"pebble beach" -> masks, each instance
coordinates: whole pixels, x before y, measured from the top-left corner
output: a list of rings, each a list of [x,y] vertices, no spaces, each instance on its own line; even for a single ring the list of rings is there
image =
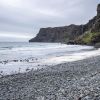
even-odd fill
[[[13,75],[7,75],[0,78],[0,100],[100,100],[100,56],[95,56],[97,57],[93,57],[86,59],[72,62],[64,63],[52,66],[48,66],[45,68],[40,69],[36,70],[32,70],[26,73],[20,73]]]

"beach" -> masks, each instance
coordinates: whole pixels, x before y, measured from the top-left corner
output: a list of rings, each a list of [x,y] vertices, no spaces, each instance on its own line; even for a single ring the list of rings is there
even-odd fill
[[[0,0],[0,100],[100,100],[100,1],[98,0],[73,0],[75,1],[67,0],[10,0]]]
[[[21,73],[13,75],[7,75],[0,78],[0,100],[100,100],[100,56],[94,56],[96,57],[91,57],[86,59],[77,61],[64,63],[52,66],[48,66],[45,68],[34,70],[32,70],[26,73]]]
[[[44,68],[51,65],[51,66],[63,63],[70,62],[71,62],[84,59],[89,57],[94,56],[100,55],[100,49],[95,49],[94,47],[90,46],[74,45],[70,45],[58,43],[37,43],[19,42],[12,42],[14,43],[8,42],[3,42],[1,43],[0,44],[0,77],[5,76],[3,75],[8,75],[20,73],[24,73],[29,71],[33,69],[34,70],[35,70],[39,69]]]

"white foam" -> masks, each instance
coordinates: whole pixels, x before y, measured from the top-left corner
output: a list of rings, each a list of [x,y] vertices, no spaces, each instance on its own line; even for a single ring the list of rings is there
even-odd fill
[[[96,50],[91,50],[94,48],[90,46],[69,45],[57,43],[35,43],[31,44],[26,44],[28,45],[22,44],[23,45],[14,44],[14,46],[9,44],[9,46],[12,46],[12,48],[10,49],[7,48],[3,50],[1,48],[0,53],[0,61],[4,61],[6,60],[9,62],[5,64],[0,63],[0,70],[1,74],[5,75],[8,74],[16,73],[21,72],[21,73],[23,72],[30,71],[27,69],[30,69],[31,70],[32,68],[35,69],[43,67],[45,67],[45,65],[56,65],[56,64],[68,62],[80,60],[93,56],[95,56],[100,55],[100,49]],[[14,62],[13,60],[18,60],[18,62]],[[22,60],[21,62],[19,61]]]

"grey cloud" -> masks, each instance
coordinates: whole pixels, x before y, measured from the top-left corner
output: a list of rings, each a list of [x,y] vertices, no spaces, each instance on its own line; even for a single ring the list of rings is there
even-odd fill
[[[96,15],[96,9],[97,5],[99,2],[99,0],[17,0],[20,1],[17,5],[16,3],[12,5],[4,4],[4,2],[0,1],[0,31],[13,32],[19,32],[23,34],[23,35],[26,33],[30,35],[35,35],[39,30],[39,28],[44,27],[64,26],[66,25],[73,24],[82,24],[87,23],[88,20],[92,18],[92,17]],[[13,0],[10,0],[10,2],[12,1],[13,3]],[[3,0],[5,1],[7,0]],[[0,34],[2,34],[1,32]]]

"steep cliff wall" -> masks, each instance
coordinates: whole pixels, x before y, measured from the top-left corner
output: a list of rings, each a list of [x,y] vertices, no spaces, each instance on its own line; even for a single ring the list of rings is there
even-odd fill
[[[47,28],[41,28],[39,32],[36,37],[30,40],[30,42],[63,42],[67,41],[72,40],[78,36],[82,34],[83,30],[82,31],[83,25],[68,25],[70,26],[59,27],[49,28],[51,27]]]
[[[100,3],[97,8],[97,16],[95,16],[92,20],[88,21],[90,22],[86,24],[86,27],[90,27],[90,28],[86,30],[88,31],[85,31],[85,33],[77,38],[75,41],[75,43],[79,44],[83,44],[94,45],[98,43],[100,43]],[[90,23],[91,21],[91,25]]]
[[[86,43],[89,39],[89,43],[91,41],[90,37],[89,38],[86,37],[90,34],[91,37],[91,35],[95,35],[92,33],[99,33],[100,31],[100,3],[97,8],[97,17],[96,15],[93,19],[89,20],[89,22],[87,24],[83,25],[72,25],[74,24],[67,26],[62,27],[58,27],[50,28],[52,27],[46,28],[41,28],[39,32],[36,37],[28,41],[31,42],[63,42],[70,43],[85,44],[89,44],[87,43]],[[85,37],[84,40],[83,42],[83,37]],[[97,37],[99,36],[97,35],[96,39],[98,39]],[[85,43],[85,38],[86,38],[86,42]]]

